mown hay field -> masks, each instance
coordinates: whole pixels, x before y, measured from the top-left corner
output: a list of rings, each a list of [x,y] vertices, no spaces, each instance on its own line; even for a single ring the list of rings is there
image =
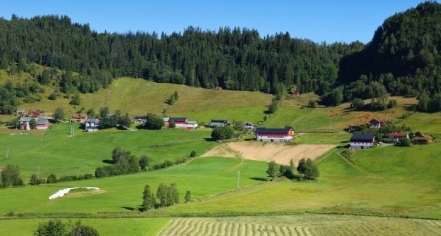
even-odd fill
[[[206,218],[175,218],[158,234],[159,236],[178,235],[224,235],[241,236],[254,235],[268,235],[279,236],[290,235],[294,236],[327,235],[398,235],[433,236],[441,234],[441,221],[431,220],[409,219],[382,217],[331,215],[319,215],[303,214],[301,215],[277,216],[240,217]]]

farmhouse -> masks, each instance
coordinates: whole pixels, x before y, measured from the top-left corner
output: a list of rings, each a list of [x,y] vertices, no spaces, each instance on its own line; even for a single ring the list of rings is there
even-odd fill
[[[421,134],[421,135],[414,137],[413,142],[416,144],[428,144],[432,142],[433,140],[433,138],[427,135]]]
[[[369,121],[367,125],[368,125],[369,128],[380,128],[385,126],[387,122],[388,121],[377,119],[373,119]]]
[[[196,129],[197,125],[198,127],[198,122],[196,121],[187,121],[184,125],[184,126],[186,129],[187,130],[192,130]]]
[[[19,121],[20,123],[20,129],[25,130],[30,130],[30,121],[35,118],[27,117],[21,117]]]
[[[256,132],[256,140],[259,141],[280,142],[287,142],[293,139],[294,130],[290,127],[280,128],[267,128],[261,127],[256,129],[255,134]]]
[[[398,140],[405,138],[409,138],[409,135],[407,133],[403,133],[393,132],[395,133],[390,133],[387,135],[389,139],[396,141],[400,141]]]
[[[253,123],[249,122],[245,122],[244,124],[244,128],[247,130],[251,130],[255,128],[253,127],[255,127]]]
[[[185,117],[166,117],[162,120],[164,120],[164,127],[167,128],[169,127],[170,123],[174,122],[176,128],[186,128],[185,124],[187,123],[187,118]]]
[[[99,119],[94,119],[90,118],[85,121],[85,131],[90,132],[94,132],[98,130],[99,126]]]
[[[210,125],[212,127],[223,127],[227,125],[228,125],[228,120],[224,119],[225,120],[219,119],[221,120],[211,120]]]
[[[24,110],[17,110],[15,113],[16,116],[25,116],[26,115],[26,111]]]
[[[88,118],[87,114],[81,114],[80,113],[72,115],[71,120],[70,118],[70,122],[75,122],[84,123]]]
[[[135,116],[133,120],[134,123],[139,124],[143,124],[147,121],[147,117],[145,116]]]
[[[48,129],[50,126],[51,125],[48,119],[38,119],[36,122],[36,129]]]
[[[375,142],[375,136],[372,134],[353,134],[350,140],[350,148],[353,149],[360,149],[371,148],[374,146]]]
[[[37,117],[43,115],[44,115],[44,111],[40,110],[31,110],[26,114],[30,117]]]

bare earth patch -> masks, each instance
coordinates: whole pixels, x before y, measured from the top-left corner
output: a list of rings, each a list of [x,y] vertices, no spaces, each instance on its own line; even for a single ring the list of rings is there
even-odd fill
[[[276,163],[288,165],[292,158],[296,164],[302,158],[307,158],[314,159],[322,155],[334,147],[336,145],[309,144],[291,145],[287,145],[284,143],[273,143],[251,142],[233,142],[229,143],[221,144],[211,150],[203,154],[202,156],[213,156],[234,157],[238,157],[250,160],[266,161],[270,161],[274,160]]]

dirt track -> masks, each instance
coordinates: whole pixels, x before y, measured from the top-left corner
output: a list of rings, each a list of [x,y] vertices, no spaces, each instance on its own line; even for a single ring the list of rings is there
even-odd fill
[[[288,165],[291,159],[293,159],[296,165],[301,158],[309,158],[314,159],[320,156],[334,147],[336,146],[334,145],[302,144],[293,146],[282,143],[273,143],[251,142],[233,142],[231,143],[221,144],[209,151],[203,154],[202,156],[212,156],[235,157],[239,157],[250,160],[269,161],[273,160],[277,163],[281,164]]]

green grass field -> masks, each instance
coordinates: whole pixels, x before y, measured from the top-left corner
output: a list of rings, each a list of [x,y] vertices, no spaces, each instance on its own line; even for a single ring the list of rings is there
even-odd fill
[[[399,227],[408,227],[408,232],[416,232],[430,224],[435,233],[440,231],[441,209],[441,142],[441,113],[425,114],[416,112],[403,119],[398,119],[398,115],[407,112],[402,106],[388,113],[345,112],[347,104],[334,108],[301,108],[307,101],[317,97],[310,94],[282,101],[276,113],[270,116],[264,113],[271,101],[271,95],[254,92],[224,91],[206,90],[178,85],[158,84],[139,79],[120,78],[114,81],[108,90],[102,90],[94,94],[82,94],[82,104],[78,106],[68,106],[69,99],[60,98],[55,101],[44,99],[41,103],[27,104],[19,108],[26,109],[41,109],[49,111],[62,106],[67,114],[92,108],[98,111],[100,107],[108,106],[111,111],[119,110],[132,116],[153,113],[174,116],[187,116],[189,120],[208,122],[212,119],[223,119],[258,122],[267,116],[267,120],[259,125],[267,127],[293,126],[297,134],[306,133],[295,138],[295,144],[333,144],[339,146],[345,146],[351,135],[342,131],[348,123],[373,117],[392,117],[399,124],[405,124],[413,130],[436,136],[433,144],[403,148],[390,146],[354,152],[351,162],[340,155],[341,147],[332,150],[316,160],[321,174],[317,181],[300,182],[281,179],[272,182],[266,181],[267,163],[231,158],[213,157],[197,158],[185,164],[162,170],[114,177],[17,188],[0,189],[0,227],[9,235],[30,235],[39,223],[50,217],[75,219],[86,216],[82,222],[93,226],[103,235],[157,235],[173,217],[187,216],[208,217],[206,221],[176,218],[172,219],[171,225],[181,222],[183,226],[181,233],[203,224],[210,225],[212,232],[234,232],[226,230],[243,227],[255,233],[272,232],[276,235],[284,235],[278,231],[294,235],[312,235],[354,234],[364,230],[368,233],[380,229],[375,223],[355,226],[354,222],[364,220],[351,215],[383,216],[371,222],[381,221],[383,229],[388,226],[389,232],[407,232],[397,231]],[[190,155],[193,150],[199,155],[216,146],[216,142],[210,142],[211,128],[200,128],[192,132],[180,130],[139,131],[103,130],[93,133],[86,133],[76,127],[74,137],[70,137],[71,124],[59,124],[45,132],[32,131],[33,135],[24,135],[21,131],[1,127],[0,132],[0,167],[9,164],[19,165],[24,182],[28,182],[31,174],[37,174],[44,179],[53,172],[56,176],[93,174],[96,167],[106,165],[103,161],[111,159],[111,151],[119,146],[137,156],[146,155],[151,158],[152,164],[157,164],[167,160],[173,161]],[[144,186],[148,183],[154,191],[160,183],[169,184],[176,183],[180,192],[182,201],[187,190],[192,192],[192,202],[141,213],[137,210],[140,205]],[[297,218],[283,221],[287,224],[299,224],[299,228],[285,228],[267,219],[297,214],[301,217],[310,216],[304,212],[330,222],[328,226],[315,227],[300,224]],[[48,200],[49,196],[63,187],[100,187],[99,191],[73,194],[54,200]],[[257,215],[256,224],[248,224],[254,220],[241,218],[245,222],[219,224],[230,220],[226,216],[238,216]],[[343,221],[349,223],[347,227],[335,222],[335,218],[325,218],[322,213],[346,215]],[[179,99],[174,106],[164,103],[174,91],[178,91]],[[438,220],[420,222],[414,219],[403,221],[394,217],[427,218]],[[4,216],[12,211],[16,215],[10,218]],[[12,116],[2,116],[1,120],[9,120]]]
[[[112,150],[119,146],[137,156],[147,155],[153,164],[161,163],[165,160],[174,161],[184,157],[188,157],[193,150],[200,155],[217,144],[206,140],[210,138],[211,129],[201,129],[196,132],[190,132],[182,130],[164,130],[152,131],[148,130],[130,131],[121,131],[111,130],[88,133],[76,128],[74,137],[70,136],[71,124],[59,124],[54,126],[43,135],[21,135],[19,129],[15,135],[0,135],[0,165],[5,166],[9,164],[19,165],[26,182],[31,174],[39,174],[45,178],[52,173],[59,175],[76,175],[90,173],[94,173],[96,167],[104,165],[103,160],[110,160]]]
[[[110,236],[131,235],[136,236],[157,235],[163,227],[165,227],[170,220],[169,218],[129,218],[105,219],[81,218],[81,224],[93,227],[98,231],[100,235]],[[2,235],[32,235],[40,223],[44,223],[52,219],[50,218],[41,218],[39,219],[16,219],[0,220],[0,226],[2,229]],[[69,223],[68,218],[62,222],[65,223]],[[75,223],[76,219],[71,221],[71,223]]]

